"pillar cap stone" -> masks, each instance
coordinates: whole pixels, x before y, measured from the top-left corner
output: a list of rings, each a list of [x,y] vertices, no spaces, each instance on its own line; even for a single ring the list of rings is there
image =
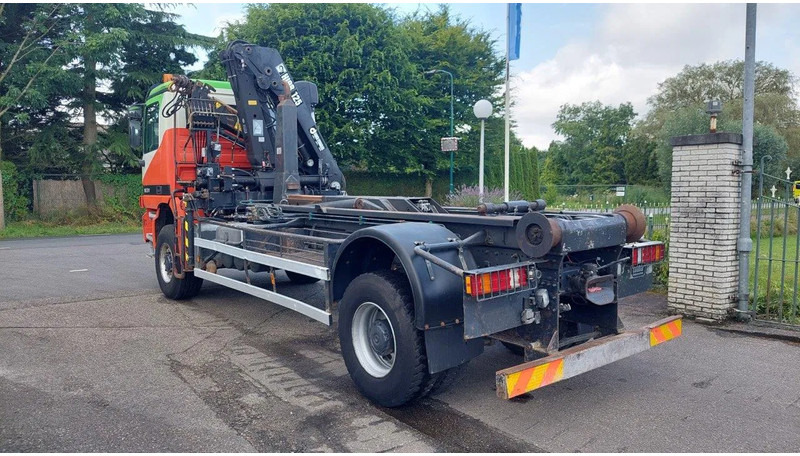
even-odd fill
[[[743,138],[742,134],[725,132],[717,132],[698,135],[675,136],[670,139],[670,145],[674,147],[683,146],[695,146],[727,143],[739,145],[743,144]]]

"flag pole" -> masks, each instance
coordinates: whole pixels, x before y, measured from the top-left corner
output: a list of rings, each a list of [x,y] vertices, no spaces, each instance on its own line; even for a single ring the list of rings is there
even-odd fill
[[[506,51],[505,84],[505,138],[504,161],[504,201],[509,201],[509,172],[510,150],[509,142],[510,134],[509,111],[510,107],[509,82],[509,52],[510,40],[509,36],[510,32],[510,12],[511,4],[507,4],[507,23]]]

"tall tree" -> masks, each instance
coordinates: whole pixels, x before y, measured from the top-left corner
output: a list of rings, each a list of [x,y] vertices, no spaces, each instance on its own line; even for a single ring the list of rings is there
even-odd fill
[[[64,64],[65,48],[68,44],[64,34],[67,25],[66,16],[66,6],[58,4],[0,4],[0,161],[4,158],[5,131],[9,128],[19,128],[29,123],[32,114],[46,107],[55,93],[66,90],[70,85],[62,68]]]
[[[740,60],[731,60],[708,64],[704,63],[696,66],[685,66],[682,71],[675,76],[668,78],[659,84],[657,93],[648,100],[654,111],[665,111],[677,109],[703,102],[710,99],[719,99],[725,102],[743,98],[743,81],[744,63]],[[768,62],[757,62],[755,73],[755,93],[760,94],[779,94],[785,97],[784,102],[789,104],[794,95],[794,76],[787,70],[778,68]]]
[[[624,149],[632,127],[632,122],[636,114],[630,103],[623,103],[617,107],[604,105],[598,101],[574,105],[567,104],[562,106],[553,125],[556,132],[565,139],[551,144],[545,166],[549,178],[563,176],[564,182],[547,182],[551,184],[605,184],[626,183],[624,156]],[[557,162],[564,169],[556,174],[554,167]]]
[[[340,165],[356,169],[375,169],[398,173],[421,173],[427,177],[427,186],[430,191],[433,177],[449,169],[449,155],[440,151],[440,137],[450,136],[450,79],[446,74],[424,75],[425,71],[435,69],[450,71],[454,76],[454,111],[456,135],[462,138],[456,158],[456,168],[476,171],[479,123],[472,113],[472,106],[479,98],[487,98],[499,105],[495,90],[501,79],[503,66],[492,50],[493,41],[487,33],[474,30],[466,22],[454,19],[445,6],[433,13],[415,14],[401,20],[382,7],[362,4],[323,4],[307,5],[272,4],[248,6],[244,22],[226,27],[217,49],[200,76],[223,79],[225,75],[216,55],[229,40],[240,39],[275,48],[280,52],[295,78],[311,80],[318,84],[321,101],[317,119]]]
[[[456,170],[477,175],[480,122],[475,118],[472,108],[475,102],[483,98],[488,99],[494,106],[495,116],[487,121],[486,147],[489,164],[496,163],[495,156],[503,147],[502,129],[498,121],[503,113],[503,94],[497,91],[502,82],[504,63],[493,51],[494,41],[488,32],[474,29],[467,21],[453,17],[447,6],[441,6],[437,11],[413,14],[401,22],[400,26],[405,36],[411,60],[419,73],[436,69],[448,71],[453,74],[453,109],[457,136],[461,138],[455,161]],[[444,73],[435,73],[418,82],[418,89],[424,100],[419,118],[422,124],[413,136],[413,153],[406,156],[408,170],[424,171],[428,179],[428,185],[435,174],[449,169],[449,154],[441,152],[439,138],[450,135],[450,77]],[[522,151],[522,145],[515,136],[512,140],[515,151]],[[487,178],[491,181],[494,168],[490,166]],[[502,160],[499,165],[502,170]]]
[[[196,60],[186,49],[203,41],[190,34],[174,22],[175,16],[162,10],[151,10],[140,4],[74,4],[70,13],[73,45],[69,50],[71,60],[70,71],[81,84],[80,94],[72,101],[71,106],[83,114],[83,133],[79,158],[81,178],[89,207],[96,207],[96,195],[90,177],[98,168],[98,113],[107,118],[117,118],[123,102],[142,95],[147,84],[146,79],[157,80],[156,70],[166,66],[180,70],[179,64],[190,64]],[[110,85],[114,90],[110,92],[97,88]]]
[[[405,122],[414,122],[422,101],[416,89],[421,77],[409,60],[407,49],[390,13],[376,6],[364,4],[286,4],[254,5],[247,5],[244,22],[227,26],[222,35],[217,52],[233,39],[241,39],[260,45],[274,48],[279,51],[295,79],[309,79],[317,84],[320,96],[320,107],[315,114],[321,130],[342,165],[365,169],[375,162],[391,168],[402,169],[405,163],[394,158],[403,155],[409,130],[397,127]],[[212,55],[201,76],[224,79],[225,74],[216,56]]]
[[[671,149],[668,139],[673,136],[704,133],[708,132],[709,122],[704,106],[707,100],[718,99],[723,102],[723,112],[718,123],[720,131],[741,131],[743,96],[743,61],[735,60],[685,67],[681,72],[659,84],[658,92],[648,100],[651,108],[644,120],[636,126],[636,133],[657,142],[657,151],[660,179],[664,185],[669,185],[671,172]],[[754,153],[768,153],[775,158],[781,157],[779,162],[773,161],[773,166],[781,166],[785,168],[787,159],[794,163],[800,163],[800,112],[797,108],[794,75],[789,71],[765,62],[757,62],[755,76],[755,119],[756,123]]]
[[[624,172],[626,183],[634,185],[653,185],[657,184],[659,180],[658,173],[658,166],[656,148],[656,143],[642,135],[638,135],[634,133],[628,139],[623,148],[623,152]]]

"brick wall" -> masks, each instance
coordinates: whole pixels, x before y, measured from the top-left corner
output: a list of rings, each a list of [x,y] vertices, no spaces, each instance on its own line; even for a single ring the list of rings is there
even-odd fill
[[[738,274],[737,242],[740,223],[740,175],[733,172],[739,169],[733,162],[741,159],[741,135],[728,133],[715,133],[672,138],[673,151],[669,267],[668,305],[674,311],[686,315],[717,320],[725,319],[736,303],[730,298],[737,294]]]

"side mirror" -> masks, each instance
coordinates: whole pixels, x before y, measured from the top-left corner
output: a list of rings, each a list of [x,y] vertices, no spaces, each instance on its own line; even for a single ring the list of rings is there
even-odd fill
[[[136,149],[140,148],[142,145],[142,112],[143,106],[140,104],[131,106],[128,110],[129,132],[129,140],[131,148]]]

